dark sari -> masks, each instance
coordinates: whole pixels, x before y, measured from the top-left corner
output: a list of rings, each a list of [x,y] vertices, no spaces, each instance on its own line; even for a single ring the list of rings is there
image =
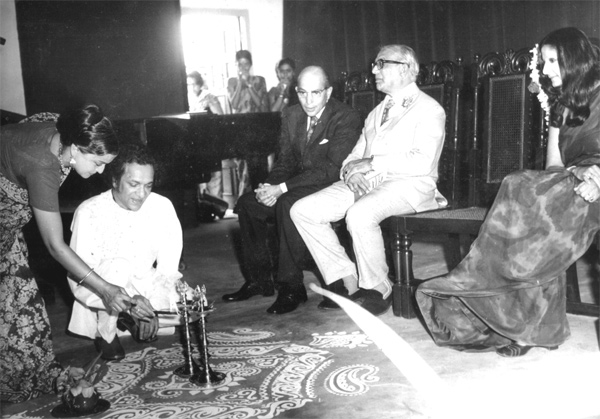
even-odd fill
[[[0,173],[0,396],[2,401],[13,402],[21,402],[52,391],[54,380],[63,369],[54,357],[50,325],[44,303],[33,274],[28,263],[28,251],[23,235],[22,228],[32,217],[28,191],[11,182]],[[50,117],[46,114],[37,118],[29,118],[28,121],[47,121]],[[61,182],[66,178],[69,169],[62,169]]]
[[[475,349],[485,350],[504,346],[514,341],[525,345],[550,347],[562,344],[570,335],[566,314],[565,271],[587,251],[600,227],[600,202],[588,203],[572,190],[580,181],[567,169],[546,171],[518,171],[506,177],[469,253],[458,266],[446,276],[425,282],[417,290],[416,299],[427,326],[436,344],[460,350]],[[564,126],[560,129],[559,146],[565,166],[600,164],[600,89],[596,89],[589,118],[579,127]]]

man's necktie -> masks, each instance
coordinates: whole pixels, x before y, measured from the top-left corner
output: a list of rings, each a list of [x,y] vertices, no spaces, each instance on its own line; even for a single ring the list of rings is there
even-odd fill
[[[390,98],[386,104],[383,113],[381,123],[382,126],[388,119],[389,110],[394,104],[393,100]]]
[[[306,141],[309,142],[314,131],[314,129],[318,121],[318,119],[316,116],[312,116],[311,119],[309,127],[307,133],[307,137]]]

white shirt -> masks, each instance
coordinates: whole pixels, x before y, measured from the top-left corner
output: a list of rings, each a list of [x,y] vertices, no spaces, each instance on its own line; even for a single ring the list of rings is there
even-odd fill
[[[71,247],[78,255],[106,281],[122,287],[132,296],[138,294],[148,298],[155,309],[169,309],[170,300],[177,297],[174,283],[181,277],[178,268],[182,250],[182,229],[172,204],[167,198],[152,192],[138,211],[132,211],[122,208],[114,200],[110,190],[83,202],[76,210],[71,228],[72,232]],[[94,338],[97,328],[96,319],[88,307],[105,309],[99,296],[84,286],[78,286],[74,280],[68,280],[76,300],[69,331]],[[152,267],[156,261],[156,268]]]

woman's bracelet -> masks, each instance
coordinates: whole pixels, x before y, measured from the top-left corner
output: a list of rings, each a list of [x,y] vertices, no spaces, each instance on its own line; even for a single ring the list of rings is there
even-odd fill
[[[94,270],[94,268],[91,268],[89,272],[84,276],[81,279],[77,284],[79,287],[85,280],[90,275],[91,275]]]

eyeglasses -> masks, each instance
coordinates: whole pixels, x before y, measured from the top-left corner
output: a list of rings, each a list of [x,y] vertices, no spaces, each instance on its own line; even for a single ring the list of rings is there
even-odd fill
[[[385,64],[387,63],[398,64],[404,64],[408,65],[408,63],[404,62],[396,61],[392,60],[378,59],[372,63],[372,68],[373,70],[376,66],[379,70],[382,70],[383,69]]]
[[[300,98],[305,99],[307,98],[310,93],[311,97],[312,98],[319,97],[322,93],[328,89],[329,88],[324,88],[319,90],[315,90],[310,92],[308,92],[302,89],[296,88],[297,93]]]

